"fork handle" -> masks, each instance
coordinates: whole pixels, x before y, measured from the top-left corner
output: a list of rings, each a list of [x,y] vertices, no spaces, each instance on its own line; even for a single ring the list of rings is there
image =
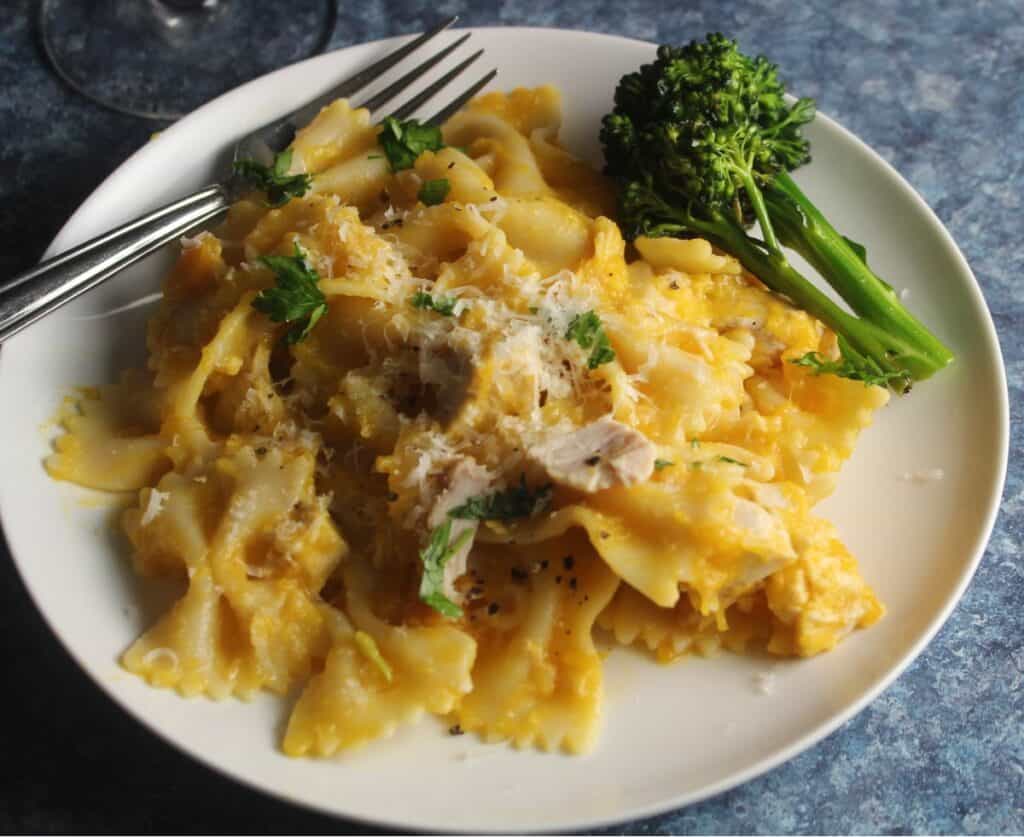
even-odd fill
[[[160,247],[225,211],[229,205],[228,193],[223,185],[214,185],[158,209],[47,260],[0,287],[0,344],[27,326],[113,276]]]

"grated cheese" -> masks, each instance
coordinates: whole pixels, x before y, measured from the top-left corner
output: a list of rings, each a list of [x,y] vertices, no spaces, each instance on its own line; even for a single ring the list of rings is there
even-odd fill
[[[140,521],[140,526],[144,527],[149,525],[162,511],[166,502],[169,498],[169,493],[160,491],[154,488],[150,489],[146,508]]]
[[[900,478],[905,481],[920,483],[940,481],[945,478],[944,469],[936,467],[937,468],[925,469],[912,472],[908,471],[901,473]]]

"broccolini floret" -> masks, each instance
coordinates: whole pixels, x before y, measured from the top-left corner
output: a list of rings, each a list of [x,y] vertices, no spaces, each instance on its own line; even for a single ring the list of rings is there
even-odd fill
[[[829,373],[907,391],[912,381],[929,377],[953,360],[950,351],[902,306],[894,290],[869,268],[862,248],[839,233],[801,191],[788,173],[810,160],[810,147],[801,130],[815,115],[812,99],[788,101],[776,67],[763,57],[751,58],[741,53],[735,42],[718,33],[683,47],[660,46],[655,61],[622,78],[615,92],[615,109],[603,119],[601,136],[608,173],[617,179],[620,219],[626,236],[701,236],[729,252],[771,289],[831,327],[838,335],[841,360],[830,362],[812,353],[797,360],[817,373]],[[789,263],[784,246],[801,254],[852,308],[853,315],[832,301]],[[756,220],[762,237],[758,239],[746,230]]]

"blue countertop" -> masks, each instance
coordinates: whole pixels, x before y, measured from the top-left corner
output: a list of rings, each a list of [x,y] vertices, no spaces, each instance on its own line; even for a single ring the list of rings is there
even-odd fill
[[[817,98],[820,107],[873,146],[911,182],[949,228],[978,276],[998,329],[1008,370],[1012,416],[1010,472],[996,529],[976,577],[946,626],[909,670],[868,708],[809,751],[753,782],[683,810],[610,829],[606,833],[1024,832],[1024,468],[1020,417],[1024,402],[1024,248],[1021,237],[1024,194],[1024,20],[1018,0],[877,2],[695,0],[670,6],[653,0],[434,2],[368,0],[340,6],[333,47],[422,29],[439,16],[460,12],[464,25],[527,24],[603,31],[663,42],[682,42],[716,29],[738,38],[745,51],[765,53],[782,66],[791,90]],[[73,664],[31,605],[0,541],[0,644],[4,665],[0,831],[213,832],[332,832],[363,828],[293,808],[250,791],[194,763],[128,719]],[[106,111],[68,90],[47,68],[36,43],[31,0],[7,0],[0,24],[0,281],[31,265],[76,206],[155,129],[153,124]]]

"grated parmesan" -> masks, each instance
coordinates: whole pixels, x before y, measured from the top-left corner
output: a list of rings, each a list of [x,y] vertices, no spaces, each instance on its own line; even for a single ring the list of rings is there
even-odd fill
[[[154,489],[150,489],[146,508],[140,521],[140,526],[144,527],[149,525],[162,511],[166,502],[169,498],[169,493],[164,492]]]
[[[771,672],[762,672],[754,676],[754,686],[758,694],[765,696],[771,696],[775,690],[775,675]]]
[[[900,475],[900,479],[910,482],[920,483],[942,481],[945,475],[943,468],[935,468],[918,470],[913,472],[905,471]]]

